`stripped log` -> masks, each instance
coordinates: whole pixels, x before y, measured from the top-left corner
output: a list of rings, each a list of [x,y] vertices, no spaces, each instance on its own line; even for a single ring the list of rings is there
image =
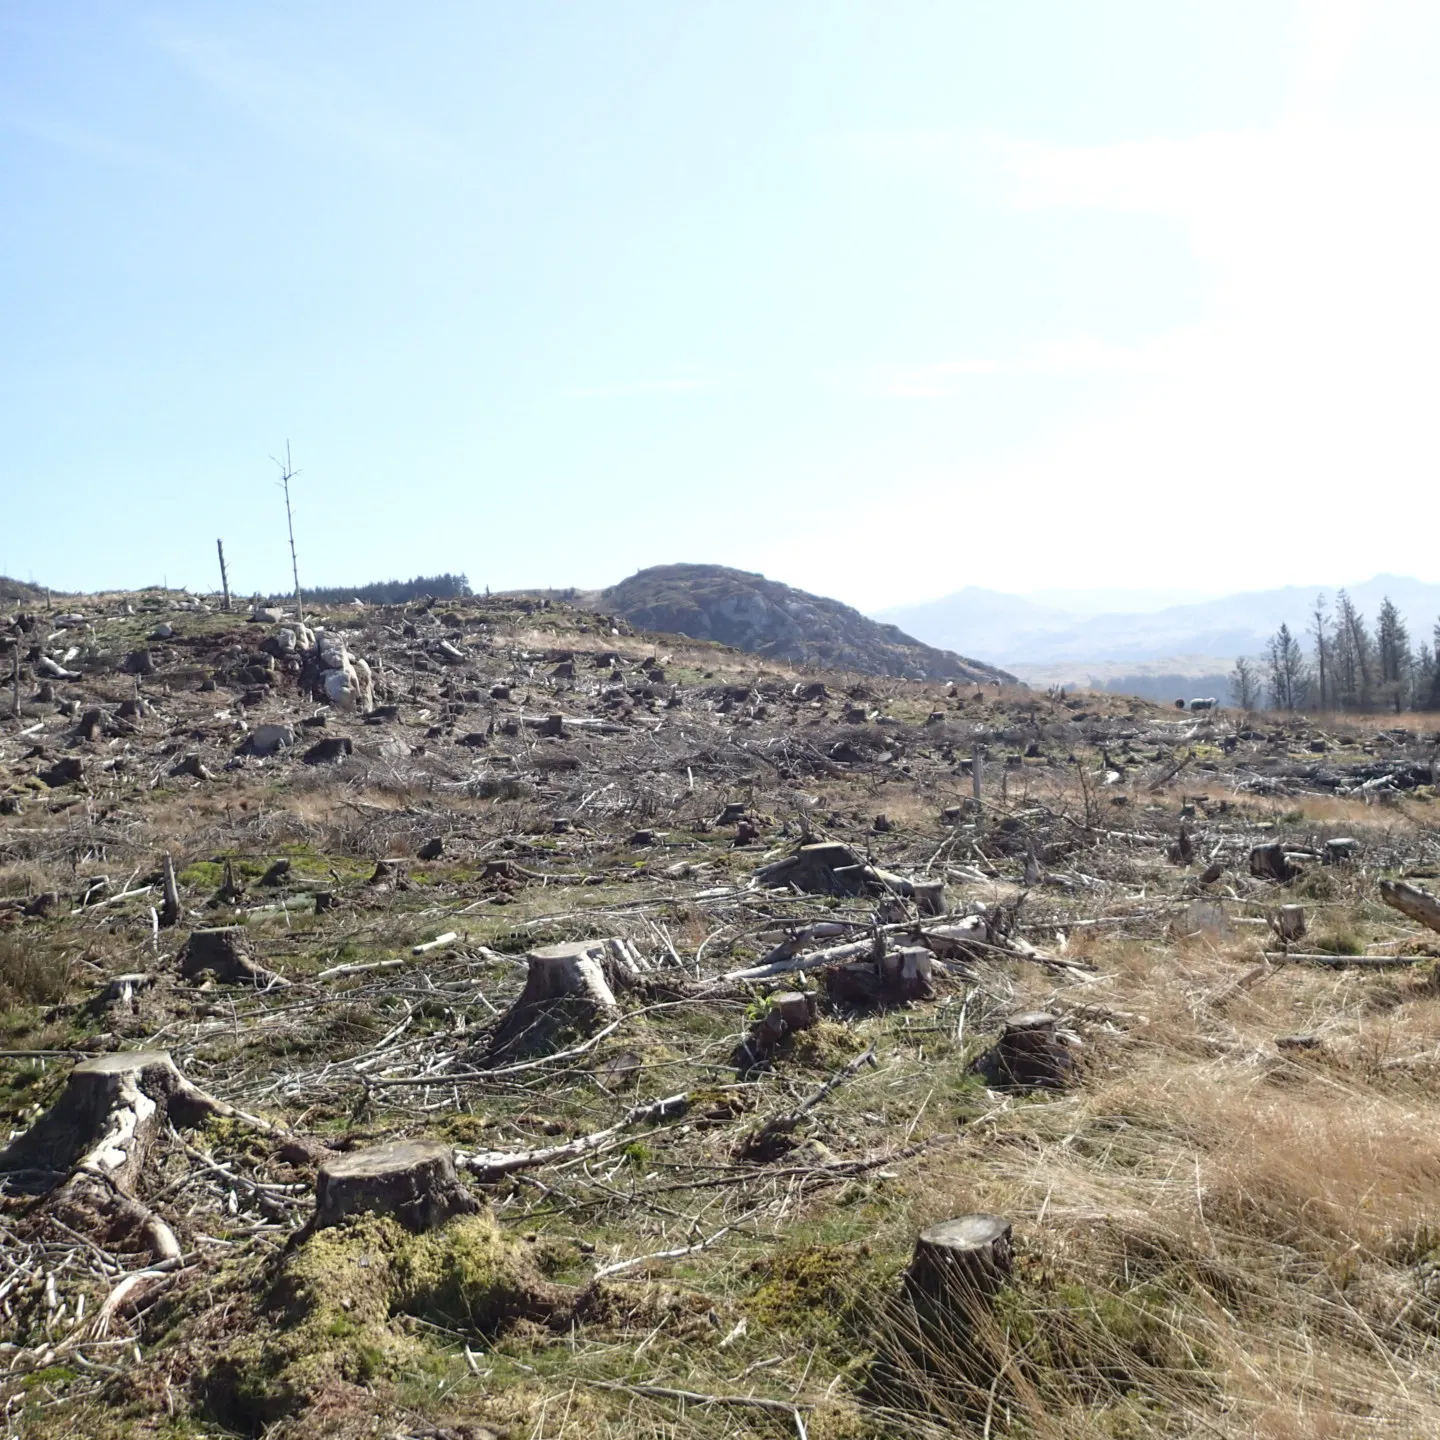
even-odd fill
[[[1421,888],[1401,881],[1380,880],[1380,896],[1384,903],[1433,930],[1440,931],[1440,899]]]

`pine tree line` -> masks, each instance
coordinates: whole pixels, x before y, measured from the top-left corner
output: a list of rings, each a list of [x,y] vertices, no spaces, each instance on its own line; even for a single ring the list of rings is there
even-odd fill
[[[1340,590],[1332,609],[1324,593],[1318,596],[1309,615],[1308,648],[1284,623],[1270,640],[1259,664],[1242,656],[1230,678],[1233,702],[1243,709],[1346,711],[1440,710],[1440,620],[1430,640],[1415,646],[1402,615],[1387,596],[1372,629],[1344,590]]]
[[[307,598],[317,604],[341,604],[357,599],[368,605],[403,604],[429,594],[438,600],[462,597],[472,593],[466,575],[445,573],[431,576],[419,576],[407,581],[393,580],[356,586],[311,587],[306,590]]]

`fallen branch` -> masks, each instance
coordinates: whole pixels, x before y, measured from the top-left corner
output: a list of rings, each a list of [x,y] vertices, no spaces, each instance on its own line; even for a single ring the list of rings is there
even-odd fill
[[[641,1385],[578,1377],[583,1383],[599,1388],[653,1398],[668,1399],[701,1406],[729,1406],[754,1408],[787,1415],[793,1420],[799,1440],[808,1440],[808,1433],[800,1406],[791,1402],[775,1400],[763,1397],[714,1395],[663,1386]]]
[[[513,1172],[577,1158],[603,1148],[616,1135],[633,1126],[683,1115],[689,1107],[690,1095],[685,1092],[633,1108],[616,1124],[564,1144],[519,1152],[478,1152],[472,1155],[456,1154],[456,1164],[472,1172],[483,1182],[490,1182]]]
[[[740,1224],[756,1212],[752,1211],[740,1220],[727,1224],[709,1236],[690,1245],[634,1257],[596,1268],[593,1280],[604,1279],[624,1271],[650,1262],[677,1259],[703,1251],[737,1229]]]
[[[1286,961],[1302,963],[1331,968],[1393,968],[1413,966],[1435,957],[1422,955],[1397,956],[1391,955],[1367,955],[1357,956],[1323,953],[1265,952],[1265,960],[1279,964]]]

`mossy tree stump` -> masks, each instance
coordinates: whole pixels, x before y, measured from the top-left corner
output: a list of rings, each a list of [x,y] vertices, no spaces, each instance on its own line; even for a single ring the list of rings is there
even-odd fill
[[[815,1022],[817,1011],[816,997],[813,993],[793,992],[778,992],[770,996],[766,1012],[753,1026],[737,1047],[732,1057],[732,1063],[739,1070],[749,1070],[771,1058],[787,1036],[809,1029]]]
[[[320,1169],[316,1189],[316,1211],[310,1226],[311,1231],[334,1225],[360,1214],[387,1215],[416,1233],[438,1228],[456,1215],[478,1212],[480,1204],[457,1179],[452,1148],[437,1141],[418,1139],[390,1143],[345,1154],[327,1161]]]
[[[0,1152],[0,1168],[18,1188],[50,1197],[73,1226],[87,1226],[100,1216],[110,1228],[139,1232],[157,1260],[173,1261],[182,1253],[173,1231],[138,1198],[142,1182],[165,1145],[169,1127],[192,1127],[207,1118],[238,1118],[264,1131],[272,1128],[198,1089],[177,1069],[167,1051],[117,1051],[77,1063],[56,1103],[25,1133]]]

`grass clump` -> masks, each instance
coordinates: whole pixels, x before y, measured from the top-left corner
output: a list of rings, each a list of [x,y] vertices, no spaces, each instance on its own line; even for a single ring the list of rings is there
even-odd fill
[[[0,1003],[7,1007],[18,1005],[53,1005],[61,1002],[68,991],[71,978],[71,967],[68,959],[48,952],[27,935],[0,936]]]
[[[1350,929],[1337,929],[1316,935],[1313,942],[1316,952],[1326,954],[1341,956],[1358,956],[1365,952],[1365,944],[1362,938]]]

